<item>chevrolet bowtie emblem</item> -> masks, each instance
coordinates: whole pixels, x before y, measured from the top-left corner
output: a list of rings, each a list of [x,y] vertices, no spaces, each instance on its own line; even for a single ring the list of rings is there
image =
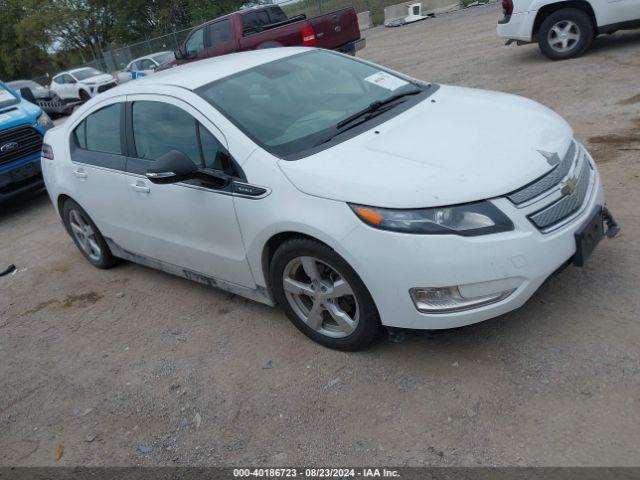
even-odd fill
[[[573,193],[576,188],[578,182],[577,177],[570,177],[566,182],[561,191],[563,195],[569,195]]]

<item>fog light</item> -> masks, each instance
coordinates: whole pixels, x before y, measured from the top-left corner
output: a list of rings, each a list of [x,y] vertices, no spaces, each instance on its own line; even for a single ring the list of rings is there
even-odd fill
[[[498,302],[509,296],[515,289],[506,290],[486,295],[467,298],[463,297],[460,292],[458,286],[451,286],[449,287],[428,287],[414,288],[410,289],[410,294],[416,307],[420,312],[436,314],[457,312],[476,308]]]

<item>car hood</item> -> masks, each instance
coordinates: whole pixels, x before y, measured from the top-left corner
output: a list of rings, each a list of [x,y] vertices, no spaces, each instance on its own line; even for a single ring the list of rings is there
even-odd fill
[[[302,192],[319,197],[368,205],[393,208],[410,208],[440,206],[469,202],[500,196],[525,185],[553,168],[539,151],[565,153],[572,139],[572,130],[565,120],[549,109],[533,101],[518,96],[488,91],[442,85],[434,94],[417,105],[386,122],[336,146],[302,159],[293,161],[279,160],[279,166],[288,179]]]
[[[109,82],[114,80],[114,77],[112,75],[104,73],[99,75],[93,76],[83,80],[79,83],[102,83]]]

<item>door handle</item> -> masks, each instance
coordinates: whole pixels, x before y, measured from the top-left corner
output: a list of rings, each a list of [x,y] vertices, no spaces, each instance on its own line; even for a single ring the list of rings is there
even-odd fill
[[[137,182],[139,183],[131,184],[132,189],[137,192],[147,194],[151,193],[150,192],[150,188],[145,185],[141,182]]]
[[[82,179],[86,179],[88,176],[85,170],[81,168],[77,168],[79,169],[73,171],[73,173],[77,178]]]

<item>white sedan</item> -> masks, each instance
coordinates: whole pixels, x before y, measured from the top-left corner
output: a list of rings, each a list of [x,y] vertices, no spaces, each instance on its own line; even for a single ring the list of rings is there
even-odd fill
[[[51,200],[80,251],[96,267],[107,268],[124,258],[271,305],[279,304],[297,328],[316,341],[333,348],[356,349],[370,344],[379,326],[440,330],[481,321],[520,307],[552,273],[571,262],[581,266],[604,233],[615,234],[617,227],[605,207],[597,166],[563,119],[542,105],[518,96],[421,82],[371,63],[329,51],[300,48],[278,48],[218,57],[169,70],[114,89],[80,107],[65,124],[46,132],[42,163],[44,177]]]

